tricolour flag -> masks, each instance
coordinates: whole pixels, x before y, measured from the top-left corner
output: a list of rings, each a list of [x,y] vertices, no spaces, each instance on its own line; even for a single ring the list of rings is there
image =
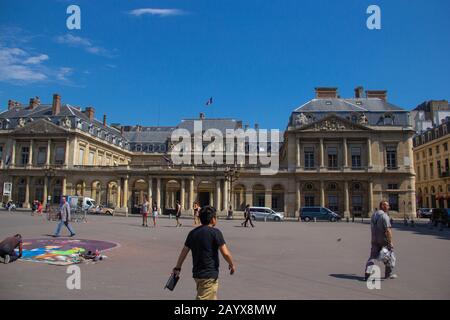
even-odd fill
[[[213,99],[211,96],[206,103],[206,106],[208,106],[212,104],[213,104]]]

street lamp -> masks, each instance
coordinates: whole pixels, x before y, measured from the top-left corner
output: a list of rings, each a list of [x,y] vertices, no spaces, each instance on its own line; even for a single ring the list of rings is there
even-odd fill
[[[237,180],[239,179],[239,170],[236,166],[230,167],[226,166],[224,173],[226,181],[230,182],[229,193],[229,198],[228,196],[229,205],[227,204],[226,203],[227,207],[226,209],[228,210],[227,219],[232,219],[233,211],[233,205],[232,207],[233,201],[232,197],[233,193],[233,183]]]

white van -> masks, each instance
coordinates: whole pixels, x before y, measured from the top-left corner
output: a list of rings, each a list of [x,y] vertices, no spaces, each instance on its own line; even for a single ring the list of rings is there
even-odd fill
[[[66,198],[71,208],[76,209],[76,208],[80,208],[84,211],[89,211],[89,210],[97,207],[95,200],[91,198],[78,196],[66,196]]]

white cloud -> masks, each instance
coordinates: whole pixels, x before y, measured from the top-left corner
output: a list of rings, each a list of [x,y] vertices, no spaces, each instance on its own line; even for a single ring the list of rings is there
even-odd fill
[[[149,15],[164,17],[173,16],[178,16],[186,14],[186,12],[182,10],[178,9],[168,9],[148,8],[139,8],[141,9],[137,9],[130,11],[129,10],[129,14],[136,16]]]
[[[47,55],[32,56],[22,49],[13,47],[6,47],[0,46],[0,81],[19,82],[33,82],[46,80],[48,77],[41,67],[42,61],[47,60],[48,56]]]
[[[66,77],[69,76],[73,73],[73,69],[68,67],[60,67],[56,74],[56,78],[59,80],[65,81],[69,81],[70,80]]]
[[[48,55],[44,54],[40,54],[42,55],[31,57],[29,58],[24,61],[24,64],[31,64],[35,65],[36,64],[40,64],[40,63],[49,59]]]
[[[94,45],[91,40],[70,34],[66,34],[66,35],[56,37],[56,42],[68,45],[72,47],[79,47],[92,54],[93,54],[110,58],[114,56],[106,49],[102,47]]]
[[[47,81],[61,81],[67,84],[71,84],[68,78],[73,72],[73,68],[63,67],[55,68],[46,66],[43,62],[49,60],[49,56],[45,54],[32,54],[20,48],[4,46],[0,43],[0,81],[21,85],[26,84]]]

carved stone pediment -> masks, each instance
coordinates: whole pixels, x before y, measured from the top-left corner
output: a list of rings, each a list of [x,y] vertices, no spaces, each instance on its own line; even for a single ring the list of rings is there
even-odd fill
[[[13,132],[16,134],[21,134],[25,135],[34,134],[63,134],[67,133],[67,130],[63,129],[63,128],[52,123],[44,119],[39,119],[41,120],[34,121],[26,124],[22,127],[18,128]]]
[[[326,131],[337,131],[370,130],[366,126],[358,123],[355,123],[346,119],[339,117],[335,115],[331,115],[329,116],[314,122],[304,127],[300,130]]]

